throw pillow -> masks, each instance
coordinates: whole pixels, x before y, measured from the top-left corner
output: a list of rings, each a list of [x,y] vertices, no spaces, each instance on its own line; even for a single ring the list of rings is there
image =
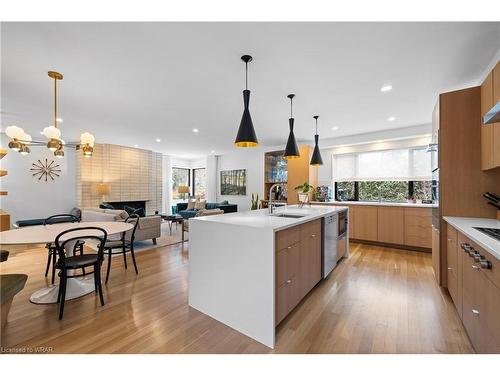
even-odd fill
[[[126,212],[130,215],[134,212],[135,208],[125,205],[123,208]]]
[[[187,210],[193,210],[195,208],[196,200],[194,199],[189,199],[188,202]]]
[[[197,210],[204,210],[206,207],[206,200],[198,200],[200,201],[196,201],[194,209],[195,208]]]
[[[224,205],[225,205],[229,204],[228,200],[224,200],[219,204]]]
[[[80,209],[75,207],[76,208],[73,208],[70,212],[70,214],[80,219],[81,219],[81,211]]]
[[[140,217],[144,217],[145,215],[144,209],[142,208],[138,208],[134,210],[131,215],[134,214],[138,215]]]
[[[115,208],[111,205],[107,203],[101,203],[99,206],[99,208],[104,209],[113,209]]]

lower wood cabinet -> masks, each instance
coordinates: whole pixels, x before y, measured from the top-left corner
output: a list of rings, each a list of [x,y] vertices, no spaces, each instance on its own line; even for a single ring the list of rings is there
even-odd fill
[[[432,254],[432,259],[433,269],[436,280],[439,286],[441,284],[441,280],[440,275],[441,275],[440,268],[441,263],[440,258],[440,230],[432,225],[431,228],[431,232]]]
[[[321,219],[317,219],[276,233],[276,282],[275,325],[279,324],[302,299],[321,279]]]
[[[448,226],[447,233],[447,241],[448,281],[448,289],[470,339],[477,353],[500,353],[500,279],[497,279],[500,269],[500,262],[483,249],[468,238]]]
[[[431,228],[432,218],[432,213],[430,208],[404,208],[405,214],[404,220],[405,224],[404,244],[408,246],[427,248],[432,248]]]
[[[398,207],[382,207],[382,206],[378,208],[378,222],[377,226],[378,230],[377,241],[385,243],[396,244],[404,244],[404,208]]]
[[[356,206],[355,210],[354,221],[354,229],[353,238],[361,240],[372,241],[377,241],[378,237],[378,207],[374,206]]]

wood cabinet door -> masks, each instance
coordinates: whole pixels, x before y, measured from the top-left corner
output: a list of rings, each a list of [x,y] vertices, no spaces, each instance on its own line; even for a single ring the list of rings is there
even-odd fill
[[[291,311],[300,300],[299,268],[300,256],[300,243],[295,243],[281,250],[276,253],[276,302],[275,321],[276,325]]]
[[[398,207],[378,207],[378,221],[377,226],[378,230],[377,241],[385,243],[404,244],[404,208]]]
[[[348,209],[348,228],[349,238],[352,239],[354,234],[354,223],[355,211],[355,207],[351,205]]]
[[[441,281],[440,264],[440,234],[439,229],[435,228],[432,224],[431,241],[432,239],[432,257],[434,274],[438,284],[441,284],[440,279]]]
[[[447,239],[446,243],[447,261],[447,287],[451,297],[459,313],[461,309],[461,298],[459,298],[459,293],[461,296],[461,290],[459,290],[458,275],[458,255],[460,255],[457,250],[457,233],[455,229],[449,225],[447,225]]]
[[[371,241],[378,241],[378,207],[372,206],[356,206],[356,213],[354,217],[354,237],[355,239]]]
[[[321,279],[321,229],[312,233],[307,229],[301,234],[300,251],[300,292],[301,298],[305,296]]]

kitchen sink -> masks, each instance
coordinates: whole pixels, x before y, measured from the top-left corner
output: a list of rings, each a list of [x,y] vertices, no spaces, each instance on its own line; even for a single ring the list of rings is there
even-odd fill
[[[274,216],[277,217],[292,218],[301,218],[307,216],[307,215],[294,214],[280,213],[278,214],[274,214],[270,216]]]

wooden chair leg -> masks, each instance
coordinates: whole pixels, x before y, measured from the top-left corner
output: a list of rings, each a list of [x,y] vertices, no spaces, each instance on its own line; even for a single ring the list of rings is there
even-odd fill
[[[122,251],[124,262],[125,269],[129,268],[127,266],[126,251],[126,246],[124,245],[123,244]]]
[[[52,274],[51,281],[53,285],[55,282],[56,264],[57,253],[53,252],[52,257]]]
[[[94,267],[94,278],[97,285],[98,290],[101,304],[101,306],[104,306],[104,301],[102,288],[101,275],[101,271],[99,263],[97,263]]]
[[[49,271],[52,258],[52,251],[49,247],[48,252],[48,256],[46,268],[45,273],[45,277],[47,277]]]
[[[130,250],[134,266],[135,270],[135,273],[138,274],[138,270],[137,268],[135,256],[134,249],[134,247],[132,243],[131,246]]]
[[[67,278],[67,272],[64,268],[61,273],[61,277],[60,281],[62,284],[62,289],[60,305],[59,316],[59,320],[62,320],[63,316],[65,301],[66,294]]]
[[[109,249],[108,252],[108,265],[106,274],[106,278],[105,282],[106,284],[108,283],[110,271],[111,265],[112,249]]]

